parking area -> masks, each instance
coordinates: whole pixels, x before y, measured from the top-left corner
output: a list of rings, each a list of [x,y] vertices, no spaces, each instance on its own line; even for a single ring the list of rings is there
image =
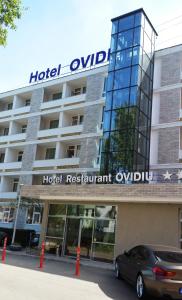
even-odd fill
[[[1,299],[12,300],[16,299],[23,300],[26,298],[26,300],[49,300],[54,296],[54,300],[81,299],[87,300],[96,299],[100,300],[109,299],[136,300],[135,292],[129,285],[114,278],[113,270],[97,268],[89,266],[81,266],[81,273],[79,278],[74,275],[75,270],[75,266],[73,263],[65,262],[60,262],[52,260],[46,260],[44,269],[42,271],[38,268],[39,264],[38,258],[11,254],[7,254],[6,264],[0,264],[0,285]]]

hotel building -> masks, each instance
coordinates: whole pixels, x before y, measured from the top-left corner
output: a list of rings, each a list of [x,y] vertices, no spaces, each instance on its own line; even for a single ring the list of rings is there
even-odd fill
[[[181,194],[182,164],[181,129],[182,49],[181,45],[155,51],[155,42],[156,32],[142,8],[112,20],[111,51],[109,64],[89,69],[0,94],[0,231],[4,228],[13,228],[16,211],[15,204],[21,195],[21,202],[18,218],[17,229],[36,230],[40,237],[40,241],[46,240],[46,252],[60,256],[75,256],[77,246],[81,245],[81,256],[89,259],[109,261],[124,250],[141,243],[161,243],[181,247],[182,235],[182,205]],[[106,184],[67,183],[67,176],[111,175],[112,181]],[[147,173],[152,172],[152,180],[135,181],[125,175]],[[118,185],[114,178],[118,173],[126,176]]]

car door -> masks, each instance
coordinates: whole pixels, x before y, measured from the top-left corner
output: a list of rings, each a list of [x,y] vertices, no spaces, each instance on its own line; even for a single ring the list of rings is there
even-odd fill
[[[140,246],[136,246],[131,253],[128,265],[128,279],[131,283],[135,284],[137,275],[140,272],[145,268],[146,268],[147,260],[147,252],[146,252],[144,247]]]

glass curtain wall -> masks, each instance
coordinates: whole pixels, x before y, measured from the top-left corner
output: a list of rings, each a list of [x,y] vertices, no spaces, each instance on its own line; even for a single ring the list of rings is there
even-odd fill
[[[112,20],[111,53],[109,67],[109,72],[107,81],[106,102],[104,110],[103,135],[101,157],[101,173],[106,174],[111,173],[113,175],[118,172],[143,171],[149,171],[149,165],[150,137],[153,84],[154,49],[156,33],[143,10],[138,10],[134,12],[117,18]]]

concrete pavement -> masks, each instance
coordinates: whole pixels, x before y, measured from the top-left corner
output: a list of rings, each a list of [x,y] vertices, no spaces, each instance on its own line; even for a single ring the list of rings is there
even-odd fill
[[[91,300],[95,299],[102,300],[112,299],[119,300],[119,299],[126,300],[136,300],[135,291],[127,284],[114,278],[113,271],[94,268],[86,266],[81,266],[81,275],[78,279],[74,274],[75,270],[75,265],[71,263],[58,262],[50,260],[46,261],[44,270],[40,271],[38,267],[39,262],[37,258],[18,256],[12,254],[7,256],[6,264],[0,264],[0,298],[8,300],[51,300],[49,299],[58,300],[72,300],[70,299],[79,300]]]

